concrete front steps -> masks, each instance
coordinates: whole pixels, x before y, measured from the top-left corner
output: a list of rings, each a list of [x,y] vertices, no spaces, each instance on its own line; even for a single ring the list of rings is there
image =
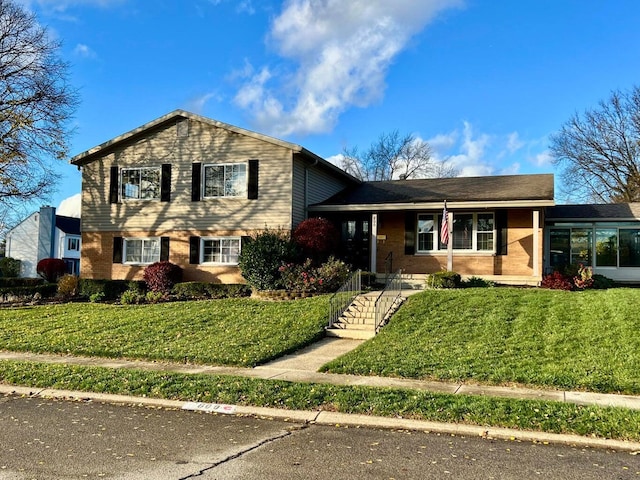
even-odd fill
[[[375,302],[378,296],[382,292],[370,292],[356,297],[352,303],[332,326],[326,329],[327,336],[334,337],[365,340],[374,337],[376,333],[375,328]]]

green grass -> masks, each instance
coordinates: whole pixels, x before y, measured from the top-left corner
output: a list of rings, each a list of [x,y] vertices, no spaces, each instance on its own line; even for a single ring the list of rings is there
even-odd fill
[[[375,338],[346,355],[330,363],[326,370],[330,372],[500,384],[517,384],[633,394],[640,394],[640,289],[615,289],[599,291],[570,292],[536,289],[495,288],[489,289],[439,290],[426,291],[412,296]]]
[[[592,406],[581,406],[563,403],[433,393],[400,389],[298,383],[228,376],[194,375],[26,362],[0,361],[0,382],[40,388],[53,388],[190,401],[196,401],[293,409],[322,410],[406,418],[572,434],[640,441],[640,411]]]
[[[165,303],[153,305],[125,305],[78,303],[0,309],[0,349],[15,351],[159,360],[220,365],[255,366],[300,348],[322,337],[328,313],[328,296],[286,302],[270,302],[247,299],[234,299]]]

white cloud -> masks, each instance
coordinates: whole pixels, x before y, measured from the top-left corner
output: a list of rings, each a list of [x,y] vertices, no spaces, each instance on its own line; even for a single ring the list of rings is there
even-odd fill
[[[206,105],[211,99],[219,100],[218,94],[214,92],[210,92],[202,95],[198,97],[191,99],[187,104],[187,110],[199,114],[203,112]]]
[[[404,49],[409,39],[421,30],[443,10],[462,5],[462,0],[352,0],[286,0],[282,13],[272,21],[268,42],[281,57],[293,63],[293,72],[288,75],[265,76],[264,72],[271,72],[270,68],[264,68],[251,76],[237,94],[236,101],[239,106],[250,111],[260,129],[279,135],[302,134],[327,132],[335,125],[341,113],[353,106],[364,107],[380,99],[383,95],[387,70],[398,53]]]
[[[539,167],[544,167],[552,165],[553,158],[549,150],[546,150],[534,156],[532,160],[535,165]]]
[[[85,58],[94,58],[96,57],[96,53],[88,46],[84,44],[77,44],[75,48],[74,49],[74,53],[78,56]]]
[[[57,215],[79,218],[81,218],[81,194],[79,193],[72,196],[62,200],[56,210]]]

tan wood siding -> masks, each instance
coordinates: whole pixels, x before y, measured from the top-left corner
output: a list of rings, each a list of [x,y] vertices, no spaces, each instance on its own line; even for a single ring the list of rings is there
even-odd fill
[[[309,205],[322,202],[341,191],[347,186],[346,182],[337,180],[335,177],[317,167],[310,167],[308,170],[308,177],[306,182],[308,191],[307,192],[307,204]]]
[[[307,215],[305,201],[306,203],[305,186],[305,167],[304,162],[298,159],[294,159],[293,168],[292,196],[291,200],[292,204],[292,212],[293,228],[305,219]]]
[[[82,217],[83,232],[112,231],[144,231],[169,232],[177,230],[245,230],[260,229],[266,226],[276,228],[292,228],[292,150],[199,122],[189,121],[188,136],[178,136],[176,124],[163,125],[139,138],[134,138],[95,161],[83,167]],[[259,159],[259,182],[258,199],[232,198],[204,199],[198,202],[191,202],[191,178],[193,161],[205,164],[248,162],[249,159]],[[149,201],[127,201],[114,204],[109,203],[110,166],[129,167],[159,166],[165,163],[172,164],[171,202]]]

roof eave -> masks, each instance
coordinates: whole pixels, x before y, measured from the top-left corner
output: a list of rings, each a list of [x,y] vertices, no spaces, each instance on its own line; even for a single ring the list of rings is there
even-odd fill
[[[320,212],[345,212],[368,211],[419,210],[435,210],[443,208],[443,201],[436,202],[419,202],[397,203],[371,204],[331,205],[312,205],[308,207],[309,211]],[[502,208],[542,208],[556,205],[553,200],[544,199],[542,200],[517,200],[495,201],[461,201],[457,202],[451,201],[447,201],[447,208],[451,210],[476,209],[481,208],[485,209]]]

